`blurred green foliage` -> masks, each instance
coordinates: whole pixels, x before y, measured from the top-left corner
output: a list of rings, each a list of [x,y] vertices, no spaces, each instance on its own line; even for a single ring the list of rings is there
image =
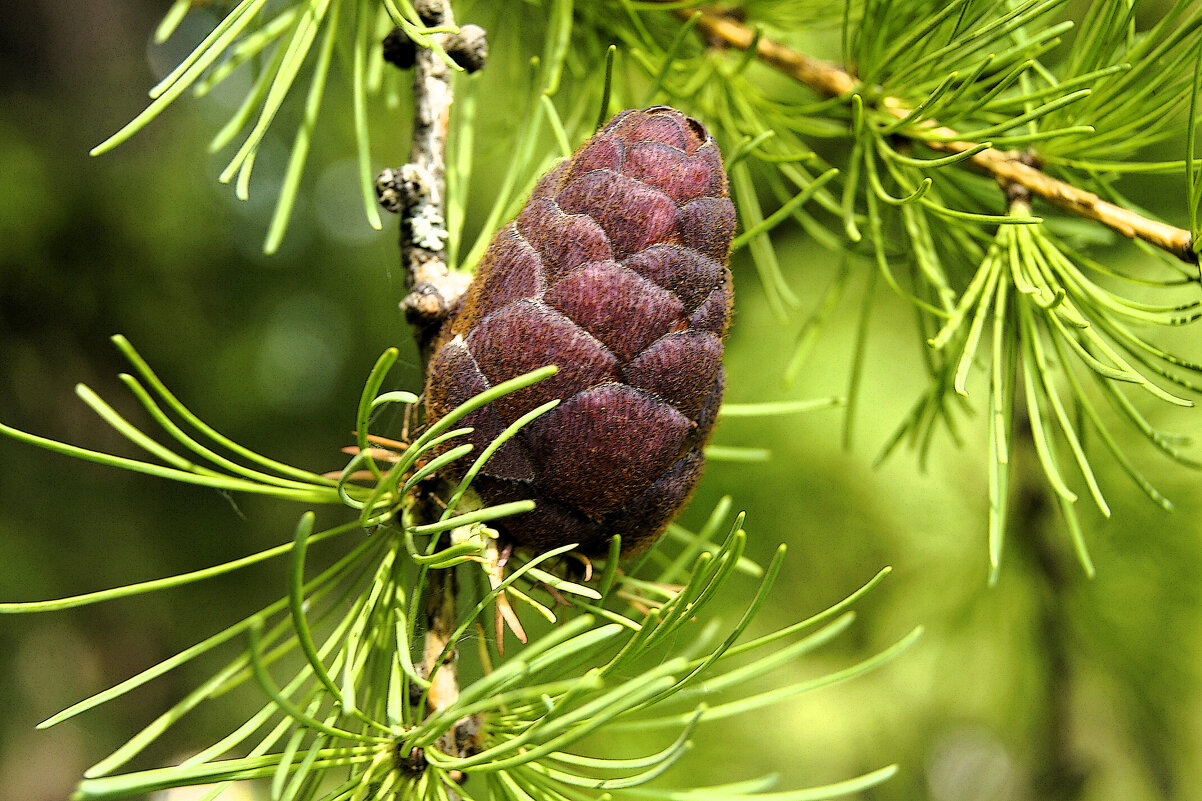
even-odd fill
[[[927,630],[919,646],[879,672],[753,716],[717,723],[681,769],[700,782],[722,782],[778,771],[787,785],[828,783],[897,760],[902,772],[870,795],[878,799],[1189,799],[1202,783],[1202,498],[1196,476],[1144,452],[1140,466],[1178,507],[1162,513],[1105,465],[1115,516],[1082,515],[1098,575],[1086,580],[1045,494],[1032,454],[1013,474],[1017,492],[1025,494],[999,585],[987,587],[984,459],[974,438],[962,449],[941,438],[923,474],[902,454],[873,470],[871,462],[925,383],[909,308],[878,287],[853,445],[843,449],[837,408],[792,418],[726,421],[714,442],[772,449],[764,464],[713,463],[683,522],[697,525],[723,494],[748,511],[752,555],[765,561],[782,540],[791,550],[771,608],[756,625],[766,631],[833,603],[888,563],[896,573],[862,604],[859,632],[804,668],[818,673],[874,653],[920,622]],[[393,230],[374,234],[362,220],[347,123],[321,132],[288,236],[279,254],[265,258],[260,249],[288,142],[267,142],[246,203],[214,181],[221,164],[204,152],[213,107],[187,103],[112,153],[90,160],[86,151],[141,109],[140,94],[172,59],[143,48],[162,8],[147,1],[60,4],[40,0],[0,27],[0,421],[87,447],[130,453],[72,394],[82,380],[127,411],[115,375],[123,368],[108,335],[125,333],[179,396],[230,437],[289,462],[324,471],[342,465],[362,380],[381,349],[401,345],[406,369],[393,374],[402,388],[420,386],[408,332],[395,306],[403,293]],[[32,728],[56,710],[174,652],[279,595],[284,566],[269,564],[193,588],[54,615],[5,618],[0,629],[0,794],[31,801],[64,799],[83,770],[200,679],[199,666],[159,680],[134,698],[44,733]],[[179,486],[79,463],[0,439],[0,599],[25,600],[54,597],[195,569],[285,541],[297,511],[281,503]],[[856,303],[844,302],[801,379],[784,391],[779,354],[790,352],[797,330],[774,319],[745,252],[735,264],[736,314],[727,363],[731,401],[818,397],[843,393],[857,320]],[[504,87],[525,87],[510,58],[480,77],[479,132],[509,130],[517,123]],[[466,228],[478,225],[509,157],[481,134]],[[204,709],[192,727],[145,755],[146,765],[176,758],[223,733],[227,720],[215,705]],[[834,255],[792,232],[777,240],[779,256],[813,273],[814,297],[838,268]],[[1173,219],[1182,215],[1181,188],[1165,177],[1125,182],[1130,196]],[[376,157],[400,164],[408,142],[404,113],[382,109]],[[1153,408],[1157,423],[1188,433],[1202,432],[1196,412]],[[330,85],[332,117],[350,106],[340,85]],[[1115,244],[1115,260],[1137,252]]]

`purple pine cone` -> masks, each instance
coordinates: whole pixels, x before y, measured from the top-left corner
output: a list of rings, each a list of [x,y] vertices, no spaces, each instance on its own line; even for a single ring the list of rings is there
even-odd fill
[[[719,150],[703,125],[668,106],[622,112],[564,162],[541,179],[518,218],[501,229],[490,244],[460,309],[444,329],[427,378],[427,420],[432,422],[488,387],[551,363],[560,369],[555,376],[478,410],[462,422],[476,429],[468,438],[478,452],[519,416],[553,398],[563,402],[531,423],[492,457],[472,484],[487,504],[532,498],[536,510],[497,522],[506,541],[540,551],[575,541],[583,554],[605,554],[611,536],[621,534],[623,555],[649,547],[688,498],[702,473],[703,453],[723,393],[722,353],[732,300],[731,278],[726,263],[735,220]],[[450,468],[450,477],[460,479],[471,461],[464,458]]]

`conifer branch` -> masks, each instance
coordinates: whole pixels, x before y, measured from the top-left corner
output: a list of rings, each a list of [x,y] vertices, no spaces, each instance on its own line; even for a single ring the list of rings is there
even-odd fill
[[[377,191],[382,205],[401,214],[399,245],[409,293],[400,305],[414,329],[423,366],[429,361],[439,330],[467,288],[471,276],[449,270],[446,251],[446,155],[453,91],[453,68],[446,51],[462,52],[468,47],[462,34],[439,34],[435,40],[436,47],[417,47],[413,57],[413,87],[414,125],[409,163],[396,170],[386,170],[377,181]],[[426,715],[433,715],[457,702],[459,695],[455,642],[457,588],[453,568],[431,570],[427,577],[426,629],[421,670],[432,681],[427,696]],[[415,5],[424,23],[454,30],[455,24],[448,0],[426,0]],[[473,724],[469,719],[453,726],[439,745],[452,758],[462,757],[460,728]],[[437,521],[438,512],[423,513],[434,506],[427,501],[414,505],[422,524]],[[475,53],[483,52],[483,31],[470,25]],[[407,758],[424,763],[424,754],[411,754]],[[447,793],[455,801],[459,796]]]
[[[455,704],[459,698],[458,654],[455,642],[457,585],[454,568],[430,570],[426,587],[427,599],[427,629],[423,644],[422,670],[432,683],[426,695],[428,717]],[[478,724],[474,716],[456,722],[437,743],[439,750],[453,758],[462,758],[468,754],[465,746]],[[448,790],[448,801],[460,801],[459,795]],[[462,781],[463,774],[453,770],[451,776],[455,781]],[[424,753],[418,759],[424,761]]]
[[[1002,185],[1020,185],[1032,194],[1069,213],[1098,222],[1129,238],[1142,240],[1189,264],[1198,263],[1190,231],[1147,218],[1133,211],[1103,200],[1096,194],[1053,177],[1027,162],[1022,154],[989,147],[978,151],[967,160],[976,167],[997,179]],[[704,9],[678,9],[677,15],[688,20],[697,14],[697,28],[713,43],[746,51],[754,45],[759,59],[825,96],[836,97],[854,93],[859,85],[854,77],[837,65],[814,58],[756,34],[752,28],[720,11]],[[940,152],[958,154],[980,147],[978,143],[963,140],[957,131],[931,119],[918,124],[931,139],[923,138],[923,145]],[[880,109],[899,119],[904,119],[914,111],[903,101],[894,97],[884,97],[879,100]]]
[[[423,364],[427,361],[439,328],[466,289],[471,276],[451,271],[448,266],[446,251],[446,150],[453,93],[451,83],[453,72],[445,53],[430,47],[418,47],[414,56],[413,81],[414,128],[409,163],[395,170],[385,170],[377,180],[377,193],[383,207],[401,214],[400,247],[409,293],[401,304],[408,320],[414,325]],[[455,25],[449,4],[443,0],[429,0],[418,4],[425,23],[451,28]],[[449,33],[434,36],[445,46],[457,37]]]
[[[458,689],[456,681],[455,658],[452,642],[455,626],[455,594],[456,590],[453,570],[431,570],[428,583],[427,616],[428,628],[424,645],[423,663],[431,683],[428,698],[429,712],[435,712],[452,704],[458,697]]]
[[[414,126],[409,163],[400,169],[402,193],[400,247],[409,293],[400,305],[415,328],[423,366],[427,361],[439,328],[467,285],[458,286],[446,263],[445,239],[446,148],[453,97],[450,68],[431,48],[419,48],[415,56],[413,83]],[[423,654],[423,668],[426,676],[435,675],[438,682],[430,688],[430,713],[453,702],[458,695],[457,673],[453,660],[443,660],[455,622],[454,578],[445,570],[433,570],[428,585],[427,626]],[[449,2],[427,3],[426,14],[439,17],[426,22],[454,25]]]

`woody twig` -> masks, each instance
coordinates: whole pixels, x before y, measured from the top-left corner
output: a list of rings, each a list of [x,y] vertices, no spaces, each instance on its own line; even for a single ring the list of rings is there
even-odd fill
[[[987,147],[968,157],[968,162],[1005,185],[1019,185],[1037,197],[1066,212],[1098,222],[1129,238],[1142,240],[1187,263],[1198,263],[1191,232],[1154,220],[1102,199],[1098,195],[1051,176],[1026,161],[1022,155]],[[754,45],[759,59],[826,96],[835,97],[854,94],[859,86],[856,79],[839,66],[810,57],[764,37],[756,38],[755,31],[738,20],[709,9],[683,9],[676,12],[687,19],[698,13],[697,28],[711,41],[746,51]],[[957,131],[928,119],[921,126],[923,144],[939,153],[958,154],[981,147],[979,143],[964,140]],[[879,108],[897,119],[905,118],[914,110],[898,98],[886,97],[879,101]]]
[[[383,173],[377,180],[377,190],[382,206],[400,214],[400,250],[409,293],[400,305],[414,329],[423,365],[428,361],[439,330],[467,288],[471,276],[450,270],[446,257],[446,150],[453,93],[452,80],[454,70],[434,48],[419,48],[398,29],[385,40],[385,58],[401,68],[413,68],[414,127],[409,164]],[[421,671],[432,681],[426,695],[426,710],[430,715],[455,703],[459,696],[454,633],[456,626],[456,586],[453,568],[430,570],[427,576],[426,630]],[[469,73],[483,66],[487,51],[483,30],[471,24],[456,28],[448,0],[418,0],[413,6],[427,26],[458,32],[430,34],[448,56]],[[444,752],[461,756],[475,721],[467,719],[457,722],[437,745]],[[434,504],[424,497],[413,507],[417,516],[437,518]],[[424,768],[423,754],[400,755],[411,768]]]

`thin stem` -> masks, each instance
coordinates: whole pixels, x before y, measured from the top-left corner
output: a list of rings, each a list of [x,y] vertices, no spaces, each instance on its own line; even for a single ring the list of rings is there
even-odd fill
[[[409,163],[391,176],[383,176],[378,187],[395,191],[400,201],[400,250],[410,293],[401,304],[415,332],[423,367],[430,361],[440,328],[467,287],[468,276],[449,270],[446,249],[446,159],[451,107],[453,101],[452,68],[441,52],[450,38],[449,34],[430,34],[436,47],[417,47],[413,81],[414,127]],[[433,715],[457,702],[459,691],[456,657],[456,585],[454,568],[437,568],[426,571],[426,630],[419,674],[430,682],[426,690],[426,715]],[[409,523],[415,526],[436,524],[440,517],[439,508],[426,497],[419,497]],[[462,758],[458,723],[437,743],[440,751],[454,758]],[[441,29],[456,30],[449,2],[442,0],[437,22]],[[458,794],[443,788],[448,801],[459,801]],[[419,496],[427,496],[428,490],[418,487]]]
[[[442,47],[417,47],[413,80],[414,126],[409,163],[396,171],[388,171],[377,181],[380,192],[390,190],[399,196],[401,256],[410,293],[401,303],[408,319],[414,325],[423,364],[428,361],[440,327],[466,289],[469,276],[449,271],[446,249],[446,152],[453,92],[452,85],[453,70],[441,54]],[[454,29],[454,21],[449,3],[444,0],[439,24],[441,28]],[[445,44],[448,34],[432,34],[432,38]]]
[[[431,682],[427,695],[427,713],[432,715],[454,703],[459,695],[454,644],[452,640],[456,627],[455,598],[457,590],[453,568],[429,570],[427,581],[427,624],[423,652],[423,672]]]
[[[1133,211],[1101,199],[1098,195],[1053,177],[1024,161],[1021,156],[967,140],[955,129],[941,125],[935,120],[926,120],[901,130],[898,134],[915,137],[933,150],[954,155],[974,151],[966,160],[1003,183],[1017,184],[1063,211],[1098,222],[1129,238],[1142,240],[1189,264],[1198,263],[1190,231],[1147,218]],[[743,50],[754,48],[759,59],[827,97],[853,96],[859,86],[856,79],[841,67],[811,57],[761,36],[745,24],[711,9],[681,9],[675,13],[685,18],[698,14],[696,28],[711,41]],[[877,101],[877,107],[902,121],[915,110],[897,97],[885,97]]]

